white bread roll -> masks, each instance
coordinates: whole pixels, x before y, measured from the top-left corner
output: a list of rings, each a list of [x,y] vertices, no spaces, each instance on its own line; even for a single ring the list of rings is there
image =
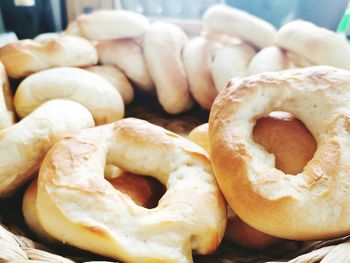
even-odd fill
[[[240,38],[254,45],[259,48],[263,48],[270,45],[274,44],[276,36],[276,31],[273,25],[257,17],[238,9],[223,5],[213,5],[205,13],[203,17],[203,28],[206,34],[215,36],[219,35],[228,35]]]
[[[124,105],[121,97],[118,91],[114,88],[110,82],[95,74],[79,68],[66,67],[50,69],[36,73],[24,79],[20,84],[17,89],[14,100],[15,107],[17,112],[20,117],[25,117],[41,104],[48,100],[59,98],[73,100],[83,105],[93,114],[96,124],[102,124],[112,122],[121,119],[124,115]]]
[[[92,13],[79,16],[77,20],[77,25],[82,35],[87,38],[91,40],[107,40],[112,39],[133,38],[140,37],[148,30],[150,25],[148,19],[142,15],[135,12],[124,10],[99,10]]]
[[[164,22],[155,22],[152,25],[150,30],[144,35],[144,52],[149,71],[155,83],[157,93],[160,103],[166,112],[173,114],[181,113],[187,110],[193,105],[188,86],[186,74],[182,59],[182,51],[188,40],[187,36],[185,34],[178,26]]]
[[[146,91],[150,91],[154,89],[154,84],[151,77],[144,58],[142,47],[135,41],[131,39],[121,39],[119,40],[101,41],[96,44],[96,49],[98,53],[100,63],[104,65],[112,65],[116,66],[122,70],[135,85]]]
[[[319,65],[327,65],[350,70],[350,46],[346,39],[332,31],[317,26],[307,21],[297,20],[286,24],[278,31],[276,45],[304,58],[314,64]]]
[[[202,107],[209,110],[217,94],[217,92],[211,73],[210,66],[216,50],[221,45],[218,43],[210,40],[204,37],[199,36],[191,39],[187,44],[183,52],[183,59],[188,78],[190,90],[194,98]]]
[[[211,66],[211,70],[215,85],[218,92],[220,92],[227,84],[230,79],[237,77],[243,77],[247,76],[249,63],[256,53],[255,49],[248,44],[242,43],[243,44],[231,45],[227,45],[217,50],[213,62]]]
[[[98,75],[104,78],[110,82],[119,92],[122,97],[125,104],[128,104],[133,100],[134,96],[134,91],[132,86],[125,75],[121,70],[116,67],[112,66],[92,66],[85,68],[85,69]]]
[[[61,36],[57,38],[52,38],[41,43],[30,40],[21,40],[10,43],[0,48],[0,61],[2,61],[6,69],[8,76],[14,78],[18,78],[27,76],[38,71],[54,67],[65,66],[87,66],[97,64],[97,53],[93,45],[87,40],[83,38],[75,36]]]

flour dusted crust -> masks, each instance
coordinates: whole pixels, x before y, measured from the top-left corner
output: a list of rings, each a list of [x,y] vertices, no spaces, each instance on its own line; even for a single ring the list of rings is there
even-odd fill
[[[268,73],[252,76],[232,83],[216,98],[210,115],[209,132],[212,165],[220,187],[233,210],[246,222],[260,231],[283,238],[301,240],[324,239],[344,235],[350,231],[350,226],[347,216],[349,208],[347,188],[349,167],[348,144],[349,137],[348,130],[349,123],[350,73],[344,70],[323,66]],[[317,143],[317,149],[313,157],[307,164],[301,173],[294,175],[286,174],[274,167],[274,158],[250,138],[255,120],[276,109],[289,112],[302,121],[313,135]]]
[[[210,164],[206,152],[192,143],[169,131],[137,119],[125,119],[112,124],[85,130],[77,136],[65,139],[54,146],[43,161],[38,179],[37,209],[39,221],[47,233],[57,239],[69,244],[103,255],[130,262],[150,261],[181,262],[192,262],[191,251],[201,254],[212,253],[219,244],[224,232],[226,219],[225,202],[211,172]],[[106,159],[108,163],[137,174],[154,176],[167,187],[167,191],[155,209],[147,210],[138,206],[112,187],[104,178],[103,173]]]
[[[14,78],[18,78],[27,76],[38,71],[54,67],[65,66],[76,66],[76,67],[93,65],[97,63],[97,53],[93,45],[87,40],[83,38],[75,36],[62,36],[55,38],[49,38],[42,42],[37,42],[33,40],[22,40],[10,43],[0,48],[0,59],[4,66],[9,77]]]

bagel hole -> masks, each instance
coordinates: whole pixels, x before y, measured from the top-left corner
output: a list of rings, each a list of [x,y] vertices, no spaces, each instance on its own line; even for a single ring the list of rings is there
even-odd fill
[[[118,177],[112,179],[108,179],[114,188],[127,195],[133,200],[136,204],[145,208],[151,209],[157,207],[159,201],[164,194],[166,190],[163,184],[153,177],[134,174],[126,171],[122,171]]]
[[[302,172],[308,161],[312,159],[317,147],[317,144],[314,137],[304,124],[298,119],[288,112],[275,111],[265,116],[258,119],[253,129],[253,140],[264,147],[266,151],[275,155],[275,167],[285,173],[295,175]]]

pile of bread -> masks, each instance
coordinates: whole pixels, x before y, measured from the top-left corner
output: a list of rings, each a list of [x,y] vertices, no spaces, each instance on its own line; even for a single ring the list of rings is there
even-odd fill
[[[165,22],[150,22],[140,14],[122,10],[106,10],[80,16],[61,34],[44,34],[33,40],[20,40],[0,48],[2,95],[0,101],[0,196],[4,199],[32,180],[23,197],[23,212],[26,223],[36,235],[49,242],[61,242],[108,257],[128,262],[192,262],[192,253],[205,255],[216,251],[224,236],[242,246],[260,249],[270,246],[284,239],[311,240],[341,236],[350,233],[347,217],[350,207],[347,196],[350,181],[347,177],[350,146],[350,71],[350,47],[346,40],[332,32],[303,21],[295,21],[287,24],[278,31],[270,24],[242,11],[218,4],[208,9],[202,20],[203,35],[189,39],[179,26]],[[176,114],[186,111],[194,105],[194,100],[203,108],[210,110],[210,121],[192,131],[187,139],[166,129],[135,118],[123,119],[125,106],[133,100],[135,87],[147,92],[156,92],[159,102],[167,113]],[[6,76],[22,79],[13,96]]]

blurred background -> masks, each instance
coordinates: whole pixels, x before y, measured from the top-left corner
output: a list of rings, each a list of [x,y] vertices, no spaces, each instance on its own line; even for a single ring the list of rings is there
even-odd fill
[[[270,22],[278,28],[283,24],[291,20],[299,18],[313,22],[318,25],[332,30],[336,30],[348,6],[348,0],[239,0],[128,0],[15,0],[1,0],[0,3],[1,12],[0,23],[1,42],[14,38],[24,39],[25,38],[32,38],[40,33],[60,31],[64,30],[68,23],[73,20],[81,13],[88,13],[98,9],[112,9],[121,8],[138,12],[155,19],[164,18],[192,20],[199,20],[205,11],[210,5],[222,3],[245,10]],[[346,34],[350,37],[350,31]]]

